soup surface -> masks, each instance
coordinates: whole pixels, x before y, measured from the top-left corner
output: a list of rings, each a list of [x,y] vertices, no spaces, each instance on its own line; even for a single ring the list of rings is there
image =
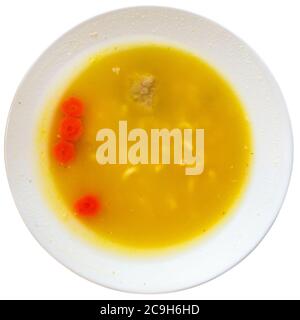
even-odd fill
[[[196,56],[176,47],[159,44],[135,44],[127,46],[115,47],[94,55],[68,83],[56,104],[50,107],[56,110],[43,126],[44,141],[48,144],[42,160],[46,167],[43,179],[51,183],[60,205],[58,215],[66,217],[66,223],[76,222],[97,240],[125,248],[144,249],[162,249],[185,243],[206,233],[228,215],[241,195],[247,179],[252,152],[250,127],[243,106],[232,88],[216,70]],[[150,140],[150,131],[154,128],[204,129],[204,171],[199,175],[186,175],[184,163],[152,164],[99,164],[96,158],[97,151],[102,142],[96,140],[97,132],[104,127],[116,131],[116,154],[120,152],[118,142],[119,121],[127,120],[128,129],[139,128],[145,129]],[[128,148],[135,143],[129,140]],[[171,154],[175,148],[171,143]],[[195,140],[191,147],[195,147]]]

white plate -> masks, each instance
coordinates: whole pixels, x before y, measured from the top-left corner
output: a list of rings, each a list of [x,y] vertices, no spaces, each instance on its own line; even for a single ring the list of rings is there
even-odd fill
[[[292,167],[292,133],[285,103],[279,88],[270,72],[259,58],[246,44],[224,28],[198,15],[170,8],[154,7],[134,7],[111,12],[98,16],[79,25],[64,35],[49,48],[45,52],[32,67],[19,87],[11,107],[6,134],[5,155],[8,179],[18,209],[28,228],[43,247],[60,262],[83,277],[102,285],[116,289],[133,292],[165,292],[183,289],[203,283],[221,274],[235,265],[250,253],[264,237],[274,221],[282,204],[287,189]],[[57,220],[55,215],[47,206],[36,182],[36,171],[34,167],[34,136],[38,117],[51,88],[81,60],[92,52],[97,51],[109,44],[145,40],[156,40],[178,44],[194,52],[214,66],[231,82],[243,101],[253,128],[255,153],[252,174],[243,199],[231,218],[210,237],[206,240],[170,255],[145,257],[129,257],[93,247],[72,234]]]

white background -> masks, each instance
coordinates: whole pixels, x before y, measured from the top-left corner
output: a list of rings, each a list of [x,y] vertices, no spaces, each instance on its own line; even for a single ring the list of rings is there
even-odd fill
[[[300,171],[299,167],[300,103],[300,0],[177,0],[141,1],[112,0],[108,1],[100,0],[43,0],[10,0],[0,2],[0,133],[1,137],[0,190],[0,299],[193,299],[300,299]],[[100,13],[122,7],[136,5],[158,5],[171,6],[192,11],[216,21],[230,30],[247,42],[261,57],[268,65],[281,87],[287,103],[293,125],[295,149],[293,174],[288,194],[278,218],[270,232],[256,250],[246,259],[233,269],[215,280],[195,288],[170,294],[148,295],[128,294],[104,288],[79,277],[55,261],[33,238],[23,223],[14,204],[7,183],[3,157],[3,144],[6,119],[12,99],[18,85],[25,73],[41,53],[64,32],[81,22]]]

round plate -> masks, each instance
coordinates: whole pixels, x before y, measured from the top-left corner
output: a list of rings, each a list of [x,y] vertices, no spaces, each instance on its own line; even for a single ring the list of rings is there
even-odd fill
[[[273,223],[281,206],[287,189],[292,167],[292,133],[285,103],[279,88],[270,72],[259,58],[246,44],[231,33],[215,23],[197,15],[175,9],[159,7],[134,7],[111,12],[98,16],[79,25],[61,37],[34,64],[19,87],[11,107],[6,134],[5,155],[8,180],[18,209],[28,228],[43,247],[60,262],[78,274],[101,285],[116,289],[133,292],[169,292],[194,286],[207,281],[221,274],[235,265],[251,252],[263,238]],[[150,40],[176,44],[194,52],[214,66],[233,86],[243,102],[253,129],[254,149],[254,161],[250,179],[243,197],[231,218],[209,237],[203,241],[170,254],[144,257],[120,254],[91,246],[69,231],[56,217],[46,204],[38,183],[34,161],[35,147],[34,140],[38,119],[50,90],[77,64],[92,53],[113,44]]]

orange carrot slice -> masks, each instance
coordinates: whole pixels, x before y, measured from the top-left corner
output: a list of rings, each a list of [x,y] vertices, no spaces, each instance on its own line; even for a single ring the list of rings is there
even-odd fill
[[[59,133],[62,139],[69,141],[77,141],[80,137],[82,135],[83,129],[82,123],[80,119],[75,118],[71,117],[67,117],[63,118],[59,129]]]
[[[74,160],[75,156],[75,148],[73,144],[69,142],[61,140],[56,144],[55,145],[53,149],[53,153],[55,158],[59,163],[64,165],[68,164]]]
[[[82,216],[94,216],[100,211],[101,207],[100,201],[99,200],[96,196],[89,194],[79,198],[75,203],[75,207],[74,205],[75,211],[75,212]]]
[[[62,111],[65,115],[73,117],[80,117],[83,115],[84,111],[84,106],[83,102],[79,99],[75,97],[71,97],[69,98],[63,102],[61,107],[62,109]]]

